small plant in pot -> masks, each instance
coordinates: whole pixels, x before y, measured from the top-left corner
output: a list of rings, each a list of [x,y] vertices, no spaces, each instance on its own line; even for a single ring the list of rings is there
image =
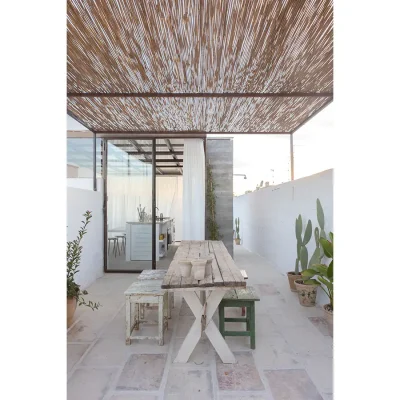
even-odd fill
[[[101,303],[94,303],[89,300],[88,304],[82,296],[89,293],[85,290],[81,290],[79,285],[75,282],[75,274],[79,272],[78,268],[80,264],[82,251],[83,247],[81,246],[81,242],[84,236],[87,232],[86,228],[92,217],[91,211],[87,211],[83,215],[86,219],[81,223],[83,224],[79,231],[76,239],[67,242],[67,326],[69,326],[71,322],[76,309],[77,305],[85,305],[93,310],[99,307]]]
[[[334,278],[333,265],[333,234],[331,231],[329,235],[330,240],[324,238],[320,238],[320,243],[323,249],[326,258],[331,258],[329,265],[318,263],[320,264],[314,264],[308,269],[302,272],[302,276],[307,279],[305,283],[311,280],[319,285],[324,291],[327,295],[329,299],[329,303],[323,306],[325,314],[325,318],[329,324],[333,325],[333,299],[334,289],[333,282]]]
[[[240,240],[241,240],[239,232],[240,230],[240,220],[239,218],[235,218],[235,226],[236,236],[235,241],[236,245],[240,245]]]
[[[295,226],[295,230],[297,242],[297,255],[295,263],[295,270],[287,273],[289,284],[291,291],[295,292],[297,291],[295,283],[295,279],[301,279],[301,274],[299,268],[301,264],[302,271],[307,268],[308,252],[306,246],[311,239],[312,231],[312,223],[309,219],[304,233],[304,237],[302,237],[303,226],[302,222],[302,218],[300,214],[296,219]],[[300,255],[303,253],[303,256]]]

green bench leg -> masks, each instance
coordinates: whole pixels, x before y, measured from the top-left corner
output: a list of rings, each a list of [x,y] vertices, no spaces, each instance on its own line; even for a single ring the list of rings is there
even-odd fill
[[[253,304],[249,307],[250,315],[250,339],[251,349],[255,349],[255,305],[253,301]]]
[[[222,336],[225,338],[225,331],[224,327],[225,323],[224,310],[224,306],[220,304],[219,307],[219,330]]]

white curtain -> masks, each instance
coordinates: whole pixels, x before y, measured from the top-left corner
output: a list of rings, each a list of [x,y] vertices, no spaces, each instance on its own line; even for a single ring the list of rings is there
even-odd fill
[[[165,217],[175,218],[175,241],[181,241],[182,231],[182,182],[183,176],[170,177],[160,175],[162,176],[157,176],[156,183],[157,194],[156,201],[158,209],[158,216],[161,212]]]
[[[107,180],[108,202],[108,229],[125,229],[127,221],[138,221],[138,213],[137,209],[140,204],[143,209],[145,207],[146,213],[151,213],[152,195],[152,181],[151,166],[143,166],[143,163],[133,159],[131,163],[137,162],[143,169],[142,173],[134,175],[127,175],[123,176],[109,174]]]
[[[184,139],[183,172],[183,212],[182,223],[183,225],[182,240],[205,240],[205,160],[203,140],[199,139]]]

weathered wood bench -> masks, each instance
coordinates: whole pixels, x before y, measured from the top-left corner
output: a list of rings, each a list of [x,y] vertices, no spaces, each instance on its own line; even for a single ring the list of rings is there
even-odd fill
[[[139,276],[138,277],[138,281],[148,280],[155,281],[159,281],[161,288],[162,281],[166,274],[167,270],[143,270]],[[174,294],[175,293],[172,292],[168,293],[168,316],[169,320],[171,317],[171,312],[173,307],[174,309]],[[139,305],[139,312],[143,319],[144,317],[144,305]]]
[[[259,301],[260,299],[257,295],[253,287],[246,286],[246,288],[236,289],[232,289],[226,293],[219,305],[219,329],[221,334],[225,339],[225,336],[250,336],[251,349],[255,349],[255,301]],[[229,307],[245,307],[247,311],[245,318],[225,318],[225,308]],[[246,331],[227,331],[225,328],[225,322],[241,322],[246,323]]]
[[[135,282],[124,292],[126,301],[126,344],[129,345],[132,339],[157,339],[160,346],[164,344],[164,330],[168,328],[168,294],[165,290],[161,289],[161,282],[156,280],[144,280]],[[133,330],[139,330],[140,323],[144,323],[158,325],[158,336],[131,336]],[[150,321],[144,320],[144,314],[141,315],[139,306],[144,307],[144,304],[154,304],[158,306],[158,321]],[[133,326],[131,323],[131,304],[134,304]]]
[[[248,276],[245,270],[240,270],[241,273],[244,279],[247,280],[248,278]],[[242,307],[242,314],[240,315],[245,316],[245,309],[246,311],[245,307]]]

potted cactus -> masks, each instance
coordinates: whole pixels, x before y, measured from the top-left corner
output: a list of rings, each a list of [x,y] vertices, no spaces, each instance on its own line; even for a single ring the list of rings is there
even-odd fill
[[[235,224],[236,236],[235,241],[236,245],[240,245],[240,236],[239,232],[240,228],[240,220],[239,218],[235,218]]]
[[[289,284],[291,291],[296,292],[297,290],[295,283],[295,279],[301,279],[301,274],[299,269],[300,265],[303,270],[307,269],[308,259],[308,253],[306,245],[307,245],[311,238],[312,232],[312,223],[309,219],[304,233],[304,237],[302,237],[303,226],[302,222],[302,218],[300,214],[296,219],[295,226],[295,230],[297,242],[297,255],[295,263],[295,270],[287,273]]]
[[[322,265],[321,263],[324,256],[326,256],[325,247],[321,244],[326,242],[326,235],[324,230],[325,226],[325,221],[323,209],[320,200],[316,199],[317,218],[319,226],[315,228],[314,233],[316,247],[308,265],[308,269],[302,267],[302,276],[295,281],[295,285],[297,289],[300,304],[307,306],[315,306],[318,286],[320,286],[320,281],[311,278],[315,275],[311,275],[313,270],[313,266],[318,265]]]
[[[320,243],[326,258],[331,259],[329,265],[323,264],[322,263],[314,264],[308,269],[302,272],[302,277],[306,279],[304,282],[306,284],[311,281],[311,282],[320,286],[324,291],[327,295],[329,299],[329,303],[323,306],[325,314],[325,318],[329,324],[333,325],[333,296],[334,292],[333,281],[334,277],[333,268],[333,234],[331,231],[329,235],[330,240],[324,238],[320,238]]]

